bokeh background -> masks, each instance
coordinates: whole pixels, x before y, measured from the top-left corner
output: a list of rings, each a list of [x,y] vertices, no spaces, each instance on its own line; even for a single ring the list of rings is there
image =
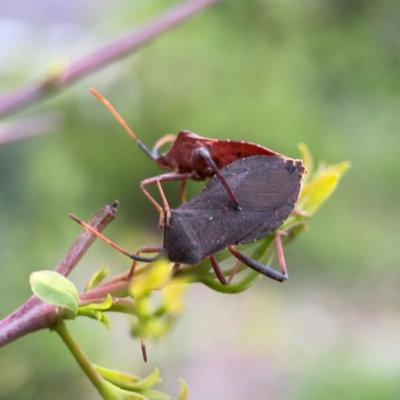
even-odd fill
[[[393,0],[229,0],[201,14],[149,44],[136,53],[89,76],[54,97],[8,118],[5,123],[52,110],[63,114],[63,127],[51,134],[0,146],[0,319],[9,314],[30,296],[28,277],[35,270],[55,268],[81,230],[67,215],[71,212],[87,220],[93,212],[117,199],[121,202],[117,220],[107,228],[107,235],[128,250],[163,242],[157,227],[158,215],[139,190],[139,182],[161,171],[141,152],[103,106],[87,90],[92,86],[105,95],[149,147],[162,135],[187,129],[206,137],[253,141],[296,159],[298,142],[307,143],[316,159],[332,163],[348,160],[353,164],[331,199],[309,220],[309,230],[285,250],[290,279],[282,285],[265,278],[247,292],[235,295],[216,294],[202,285],[192,286],[188,293],[186,311],[171,334],[158,343],[148,343],[149,364],[143,365],[139,343],[129,337],[129,321],[123,316],[113,316],[111,333],[93,321],[80,320],[68,325],[94,363],[143,375],[158,366],[165,381],[159,387],[176,398],[179,388],[177,377],[183,377],[189,385],[191,400],[216,399],[273,399],[296,400],[329,399],[400,399],[399,225],[400,211],[399,129],[400,125],[400,2]],[[45,75],[53,63],[76,61],[168,8],[174,1],[38,0],[0,1],[0,89],[2,94]],[[0,399],[95,399],[99,397],[55,333],[41,331],[0,349]],[[116,273],[126,270],[131,262],[102,243],[95,244],[70,277],[81,290],[102,261]],[[163,185],[173,206],[178,204],[176,183]],[[189,198],[202,189],[202,183],[189,184]]]

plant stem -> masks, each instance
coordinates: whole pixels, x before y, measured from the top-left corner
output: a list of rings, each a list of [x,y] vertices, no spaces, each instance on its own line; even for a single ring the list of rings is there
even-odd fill
[[[77,264],[97,237],[85,229],[75,242],[59,265],[54,270],[64,276],[68,276],[69,274]],[[116,200],[112,205],[108,205],[95,213],[88,224],[101,233],[107,225],[115,219],[117,208],[119,203]]]
[[[54,112],[47,113],[7,123],[2,123],[0,126],[0,145],[18,140],[22,140],[40,135],[54,132],[60,129],[64,120],[62,114]]]
[[[29,300],[8,316],[0,321],[0,347],[5,345],[29,333],[42,329],[49,328],[53,329],[58,320],[58,316],[57,307],[51,305],[43,302],[33,295]],[[55,271],[65,276],[69,274],[96,238],[96,236],[85,230],[79,237],[58,266]],[[100,232],[115,218],[118,201],[113,204],[107,206],[95,213],[90,222],[90,225]]]
[[[72,336],[68,330],[64,321],[61,321],[56,325],[55,330],[60,336],[69,349],[76,360],[95,387],[100,391],[103,381],[103,379],[93,366],[82,349]]]
[[[135,302],[130,299],[116,297],[112,299],[112,303],[111,307],[103,311],[110,312],[118,312],[133,315],[137,315],[135,307]],[[106,297],[99,298],[93,298],[81,301],[79,303],[80,306],[83,306],[95,303],[99,303],[99,304],[103,303],[106,299]]]
[[[155,18],[148,23],[136,29],[124,37],[106,46],[67,68],[57,76],[43,79],[40,83],[30,84],[28,86],[6,95],[0,101],[0,118],[18,111],[55,93],[60,89],[92,72],[97,70],[120,58],[124,57],[136,50],[141,46],[206,8],[216,3],[221,0],[193,0],[182,3],[178,6],[172,8],[160,16]]]
[[[123,281],[117,282],[109,284],[106,282],[81,295],[79,300],[86,302],[89,300],[97,298],[105,298],[109,294],[113,296],[124,297],[128,296],[128,290],[130,283],[128,279]]]

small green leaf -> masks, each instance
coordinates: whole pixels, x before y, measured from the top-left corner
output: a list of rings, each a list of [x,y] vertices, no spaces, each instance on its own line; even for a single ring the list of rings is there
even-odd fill
[[[338,174],[328,174],[314,180],[310,183],[304,188],[303,195],[299,203],[299,208],[303,211],[307,212],[311,216],[322,204],[332,193],[336,186],[338,179]]]
[[[170,279],[171,273],[168,261],[164,260],[159,260],[161,261],[155,262],[151,270],[147,274],[134,278],[130,288],[130,292],[134,298],[143,296],[153,290],[162,288],[167,284]]]
[[[105,368],[94,365],[95,369],[99,372],[102,377],[109,382],[122,389],[130,391],[143,391],[150,388],[158,383],[162,381],[160,378],[159,368],[155,368],[153,372],[148,376],[142,379],[134,375],[128,374],[124,372],[119,371]]]
[[[85,316],[89,318],[95,319],[104,324],[106,328],[110,330],[111,326],[110,325],[110,321],[102,311],[110,308],[113,303],[112,296],[108,293],[106,300],[102,303],[94,303],[79,307],[78,312],[78,316]]]
[[[150,400],[169,400],[170,398],[170,396],[160,391],[155,390],[151,389],[147,389],[143,391],[140,391],[140,395],[141,394]]]
[[[327,166],[323,164],[325,163],[320,163],[320,164],[313,177],[315,179],[326,174],[331,174],[329,173],[338,174],[341,178],[347,170],[351,167],[351,163],[347,161],[344,162]]]
[[[163,290],[163,293],[165,301],[164,307],[166,312],[173,315],[178,315],[183,312],[184,306],[184,301],[183,297],[188,288],[188,285],[185,285],[186,281],[183,278],[174,280],[174,284],[166,286]]]
[[[110,321],[106,315],[103,312],[99,311],[95,311],[95,316],[97,320],[98,321],[102,323],[108,330],[111,330],[111,326]]]
[[[113,304],[113,300],[111,295],[109,294],[108,293],[106,300],[102,303],[93,303],[87,306],[88,307],[92,307],[93,309],[102,310],[108,310]]]
[[[113,382],[129,383],[134,383],[140,381],[141,378],[135,375],[116,370],[106,368],[93,364],[94,368],[98,371],[101,376],[108,381]]]
[[[110,269],[105,267],[104,262],[101,266],[90,279],[87,284],[85,288],[85,292],[86,292],[98,286],[106,276],[110,273]]]
[[[329,198],[336,188],[339,180],[350,166],[350,163],[346,162],[339,164],[330,166],[322,170],[315,172],[317,177],[307,184],[305,186],[302,191],[300,198],[298,202],[297,208],[308,213],[310,216]]]
[[[188,395],[188,388],[186,382],[181,378],[179,378],[179,382],[181,383],[181,390],[179,395],[177,399],[178,400],[186,400]]]
[[[147,318],[152,315],[152,304],[149,292],[147,292],[147,295],[138,296],[135,299],[136,308],[139,319],[143,319]]]
[[[97,387],[103,399],[108,400],[150,400],[142,395],[138,393],[124,390],[105,380]]]
[[[143,390],[151,388],[153,386],[163,380],[160,377],[160,372],[158,368],[155,368],[153,372],[151,374],[144,378],[134,384],[136,390]]]
[[[171,323],[168,318],[161,319],[156,317],[151,317],[144,319],[137,322],[133,322],[131,328],[131,334],[136,337],[143,338],[157,338],[163,336],[168,333],[171,326]]]
[[[32,273],[30,277],[30,282],[32,290],[36,296],[45,302],[68,310],[67,318],[74,319],[78,310],[78,301],[79,297],[77,289],[73,283],[70,280],[58,273],[53,271],[44,270]]]

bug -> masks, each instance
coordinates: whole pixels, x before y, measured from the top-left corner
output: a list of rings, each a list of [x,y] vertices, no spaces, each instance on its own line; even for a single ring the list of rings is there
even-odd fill
[[[89,89],[91,93],[104,104],[142,151],[162,169],[170,170],[171,172],[143,180],[140,185],[140,189],[157,210],[160,216],[159,224],[162,228],[164,215],[166,216],[168,226],[170,218],[170,210],[164,208],[151,196],[146,187],[160,182],[175,181],[182,181],[179,193],[181,202],[185,204],[185,187],[187,179],[202,180],[216,175],[236,208],[241,208],[224,176],[220,173],[221,169],[239,159],[256,155],[281,157],[286,159],[286,157],[265,147],[250,142],[226,140],[219,140],[201,137],[189,131],[180,131],[177,136],[167,135],[158,140],[151,151],[141,142],[127,124],[113,107],[110,102],[93,89]],[[164,144],[174,142],[167,152],[159,155],[158,151]],[[159,189],[160,195],[164,204],[167,204],[164,192]]]
[[[107,239],[77,217],[70,216],[76,221],[118,250],[135,260],[127,278],[133,277],[136,261],[152,262],[160,258],[166,258],[175,264],[174,268],[178,268],[180,264],[196,265],[202,260],[209,257],[217,277],[222,284],[229,284],[241,263],[277,281],[285,281],[288,277],[283,252],[281,237],[285,232],[277,232],[275,238],[280,272],[253,260],[236,250],[234,246],[256,241],[270,234],[283,224],[293,210],[300,193],[302,180],[306,170],[301,161],[288,159],[276,156],[261,156],[257,155],[237,160],[225,167],[220,171],[239,203],[240,210],[237,209],[224,189],[219,179],[215,176],[208,182],[201,193],[186,203],[170,210],[171,216],[169,227],[165,221],[163,247],[143,247],[135,254],[130,254]],[[238,261],[228,280],[224,276],[214,255],[226,247]],[[158,252],[154,258],[145,258],[138,254]],[[157,182],[159,189],[161,184]]]

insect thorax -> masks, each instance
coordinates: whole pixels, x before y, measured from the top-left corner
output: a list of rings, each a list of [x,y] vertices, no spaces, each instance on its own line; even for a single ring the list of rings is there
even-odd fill
[[[178,211],[174,210],[171,210],[171,215],[170,226],[164,229],[164,245],[163,254],[164,252],[170,261],[175,262],[192,265],[198,264],[201,260],[201,247],[198,239],[187,218]]]

